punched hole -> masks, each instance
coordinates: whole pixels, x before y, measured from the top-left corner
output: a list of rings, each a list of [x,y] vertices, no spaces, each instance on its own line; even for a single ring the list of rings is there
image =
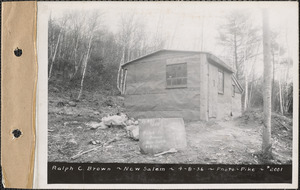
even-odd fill
[[[22,54],[22,49],[20,49],[17,47],[14,51],[15,56],[20,57]]]
[[[13,134],[15,138],[19,138],[22,134],[22,132],[18,129],[16,129],[12,131],[12,135]]]

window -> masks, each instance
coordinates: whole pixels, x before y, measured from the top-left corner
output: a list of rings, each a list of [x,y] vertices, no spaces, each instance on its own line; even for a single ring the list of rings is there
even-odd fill
[[[218,75],[218,93],[223,94],[224,94],[224,72],[221,70],[219,70]]]
[[[187,64],[185,63],[178,63],[180,64],[175,64],[167,65],[166,68],[166,80],[167,84],[166,87],[169,88],[187,87]]]
[[[236,96],[235,95],[235,85],[233,83],[232,88],[232,97]]]

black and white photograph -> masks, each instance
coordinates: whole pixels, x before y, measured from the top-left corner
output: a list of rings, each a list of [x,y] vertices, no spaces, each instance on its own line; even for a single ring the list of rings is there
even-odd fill
[[[48,177],[55,177],[60,170],[66,173],[73,170],[97,171],[110,170],[133,171],[144,180],[137,179],[137,183],[176,183],[175,179],[183,183],[226,183],[227,171],[246,173],[252,179],[244,181],[236,175],[235,179],[229,179],[227,183],[292,183],[292,166],[295,160],[295,145],[298,141],[298,126],[294,124],[298,102],[296,80],[298,65],[298,3],[270,2],[265,5],[261,2],[66,2],[45,2],[48,13],[44,20],[47,24],[47,39],[43,39],[48,48],[42,50],[46,56],[43,76],[47,82],[47,91],[43,92],[47,98],[47,145],[44,152],[47,156],[48,168]],[[206,170],[209,166],[213,172],[221,172],[223,177],[201,181],[201,174],[192,180],[182,174],[182,179],[178,179],[178,174],[162,173],[174,170],[180,173],[179,168],[194,172]],[[147,179],[147,173],[139,174],[139,169],[143,172],[158,172],[156,179]],[[134,182],[134,179],[120,178],[111,181],[118,183]],[[254,177],[257,170],[264,173],[259,173]],[[102,174],[96,178],[100,178],[107,174]],[[99,167],[92,164],[102,164]]]

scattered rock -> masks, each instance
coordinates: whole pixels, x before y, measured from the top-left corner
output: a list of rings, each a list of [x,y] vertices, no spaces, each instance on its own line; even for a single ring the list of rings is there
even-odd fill
[[[100,144],[100,141],[98,140],[94,141],[98,144]]]
[[[101,125],[97,128],[100,129],[107,129],[109,127],[106,125],[102,122],[101,121]]]
[[[67,141],[66,145],[69,146],[73,146],[73,147],[78,145],[78,144],[75,139],[69,139],[71,140]]]
[[[112,106],[110,107],[114,106],[114,102],[110,99],[105,100],[103,103],[105,106]]]
[[[56,114],[61,115],[65,114],[64,113],[63,111],[60,111]]]
[[[101,129],[105,129],[109,127],[107,126],[102,122],[98,122],[92,121],[88,123],[85,124],[90,127],[90,129],[94,130],[98,128]]]
[[[254,149],[250,149],[249,152],[250,153],[252,154],[256,152],[255,151]]]
[[[65,106],[65,103],[61,101],[59,102],[58,102],[56,106],[58,107],[62,107]]]
[[[75,102],[71,101],[67,103],[69,104],[68,105],[72,107],[76,107],[77,105]]]
[[[75,113],[73,109],[74,108],[68,107],[64,107],[64,114],[69,115],[74,115]]]
[[[95,145],[97,144],[96,141],[92,140],[88,143],[90,144]]]
[[[96,111],[92,113],[95,115],[100,115],[100,112]]]
[[[114,125],[115,126],[126,126],[126,123],[125,123],[127,120],[128,119],[126,115],[124,114],[119,114],[121,115],[116,115],[104,117],[103,116],[102,121],[105,125],[110,126]]]
[[[130,119],[129,119],[125,122],[126,126],[129,126],[134,125],[134,120]]]
[[[77,129],[82,129],[82,127],[80,126],[78,126]]]
[[[135,125],[129,125],[131,126],[126,126],[126,129],[128,137],[129,137],[135,140],[139,140],[139,126]]]

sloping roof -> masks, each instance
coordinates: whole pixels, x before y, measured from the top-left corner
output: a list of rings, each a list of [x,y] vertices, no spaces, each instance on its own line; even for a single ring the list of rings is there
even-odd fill
[[[134,62],[145,58],[156,54],[158,53],[165,52],[183,53],[202,53],[207,54],[207,56],[208,62],[217,66],[219,66],[228,71],[232,73],[234,73],[233,72],[232,68],[225,63],[223,61],[212,54],[208,52],[196,51],[190,51],[176,50],[164,49],[160,49],[162,50],[155,51],[151,53],[145,55],[132,60],[127,62],[122,65],[122,67],[129,64]]]

